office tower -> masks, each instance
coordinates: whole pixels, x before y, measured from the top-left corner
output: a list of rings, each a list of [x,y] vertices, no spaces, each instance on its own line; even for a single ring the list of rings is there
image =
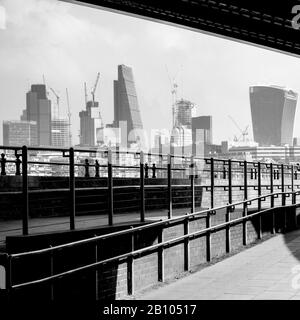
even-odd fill
[[[213,143],[212,140],[212,116],[199,116],[197,117],[193,117],[192,120],[192,126],[193,136],[198,128],[204,130],[204,143],[208,145]]]
[[[175,102],[175,127],[185,126],[189,128],[191,128],[192,122],[192,109],[194,105],[190,101],[182,99]]]
[[[27,93],[26,98],[26,112],[23,112],[21,119],[25,119],[28,121],[35,121],[37,124],[37,133],[38,145],[51,146],[51,101],[47,98],[46,91],[46,85],[36,84],[31,86],[31,90]]]
[[[252,86],[250,89],[250,100],[252,120],[254,139],[260,146],[269,146],[273,145],[278,146],[287,144],[292,146],[293,140],[293,134],[294,120],[298,94],[292,90],[288,90],[282,87],[272,86]]]
[[[135,85],[132,70],[130,67],[123,65],[118,65],[118,80],[114,80],[114,126],[121,129],[121,143],[123,146],[127,146],[132,142],[137,142],[139,135],[139,130],[142,130],[143,128],[139,107]]]
[[[80,145],[83,146],[93,147],[97,145],[98,143],[97,136],[97,132],[103,128],[103,126],[101,116],[99,110],[99,104],[96,100],[93,105],[93,101],[88,101],[86,105],[86,110],[84,110],[79,113],[80,121]]]
[[[37,129],[37,123],[33,121],[3,121],[3,144],[6,146],[24,146],[22,145],[31,146],[38,146]]]
[[[193,150],[193,154],[198,156],[199,154],[199,150],[201,150],[201,154],[208,155],[209,151],[209,145],[212,145],[212,116],[199,116],[197,117],[193,117],[192,120],[192,132]]]
[[[53,119],[52,122],[51,126],[52,130],[51,132],[52,136],[51,138],[52,142],[52,146],[57,147],[70,147],[71,143],[69,133],[69,123],[67,119]]]

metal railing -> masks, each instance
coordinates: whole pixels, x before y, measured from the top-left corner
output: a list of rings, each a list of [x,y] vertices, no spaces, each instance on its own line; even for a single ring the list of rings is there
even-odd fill
[[[133,277],[134,263],[134,259],[142,255],[147,255],[157,251],[159,255],[158,264],[158,281],[164,281],[164,262],[163,253],[166,248],[179,244],[184,243],[184,268],[187,272],[190,268],[190,251],[189,242],[194,239],[204,236],[206,237],[206,260],[211,262],[211,234],[226,229],[226,253],[231,252],[231,227],[241,224],[243,225],[243,245],[247,245],[247,222],[255,218],[258,218],[258,229],[257,231],[258,239],[262,239],[262,225],[261,220],[263,215],[271,214],[271,233],[275,234],[275,216],[279,209],[295,208],[298,206],[297,201],[297,197],[300,193],[300,191],[292,192],[278,192],[265,195],[246,200],[192,213],[189,212],[184,215],[120,231],[47,248],[33,251],[14,254],[6,254],[1,258],[5,257],[6,279],[6,289],[8,294],[12,294],[16,290],[36,285],[43,285],[50,282],[51,288],[51,299],[54,299],[53,292],[53,287],[55,284],[55,280],[61,279],[76,273],[94,269],[96,273],[99,266],[114,262],[120,263],[125,260],[127,263],[127,279],[128,295],[134,294],[134,282]],[[55,252],[89,244],[95,247],[96,253],[98,251],[99,242],[126,235],[131,236],[131,251],[101,260],[97,254],[94,262],[70,269],[56,274],[53,272],[54,256]],[[14,275],[13,273],[15,261],[34,256],[42,256],[49,255],[50,259],[50,273],[48,276],[25,282],[18,283],[14,283]],[[135,239],[134,235],[148,229],[158,230],[158,242],[135,251]],[[163,236],[164,229],[178,224],[181,223],[184,225],[184,235],[180,236],[164,241]],[[281,206],[274,207],[274,201],[270,201],[270,207],[263,209],[259,208],[254,212],[249,212],[248,209],[252,202],[256,202],[260,203],[264,201],[268,198],[274,199],[280,197],[283,199]],[[189,231],[189,223],[197,219],[206,219],[206,227],[202,229],[192,232]],[[211,217],[221,210],[225,210],[226,217],[226,221],[215,225],[211,227]],[[239,218],[231,219],[231,214],[238,206],[242,206],[242,216]],[[287,224],[287,212],[285,209],[283,227],[285,231]],[[297,220],[296,213],[294,210],[293,215],[294,226],[297,227]],[[287,197],[292,197],[292,203],[288,205],[284,202]],[[96,298],[99,298],[98,289],[96,291]],[[94,285],[98,288],[98,279]]]
[[[158,154],[151,154],[140,152],[124,151],[100,150],[65,148],[16,147],[0,146],[1,151],[14,152],[15,159],[7,158],[6,154],[2,153],[0,161],[1,166],[1,176],[7,175],[6,168],[8,163],[15,165],[15,175],[22,175],[22,200],[23,204],[22,215],[22,225],[23,235],[29,235],[29,220],[30,214],[29,193],[33,192],[29,188],[30,165],[38,164],[56,166],[67,166],[69,183],[69,218],[70,230],[74,230],[76,226],[76,213],[75,180],[79,175],[77,168],[83,168],[82,176],[89,179],[102,177],[107,180],[108,212],[108,219],[109,225],[114,225],[114,190],[121,187],[113,184],[119,170],[133,170],[135,175],[139,180],[138,184],[132,187],[139,188],[140,206],[140,221],[145,222],[145,199],[146,179],[156,179],[160,177],[166,180],[168,219],[173,217],[173,181],[176,177],[189,179],[189,183],[183,185],[190,188],[190,195],[187,203],[192,213],[195,211],[195,181],[199,177],[197,186],[209,193],[210,199],[208,207],[213,208],[216,204],[216,191],[221,189],[228,192],[228,204],[232,203],[234,190],[244,191],[243,198],[247,200],[250,189],[257,191],[257,196],[262,195],[262,188],[272,193],[277,189],[282,191],[300,189],[300,184],[295,183],[299,178],[299,168],[293,165],[252,162],[228,159],[220,159]],[[65,162],[53,162],[33,161],[29,159],[29,154],[36,151],[45,152],[53,152],[60,153]],[[133,165],[122,165],[118,163],[122,154],[132,156]],[[92,159],[86,158],[87,154],[92,155]],[[95,172],[92,178],[91,167]],[[76,160],[74,154],[78,154]],[[76,162],[77,158],[82,162]],[[260,201],[258,205],[260,210]]]

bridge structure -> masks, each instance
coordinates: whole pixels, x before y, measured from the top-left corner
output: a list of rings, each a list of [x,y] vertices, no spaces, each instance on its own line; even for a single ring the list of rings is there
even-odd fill
[[[31,298],[55,300],[65,297],[81,296],[85,298],[110,299],[122,299],[150,286],[167,280],[227,255],[271,235],[296,229],[298,225],[298,212],[300,189],[300,173],[296,165],[253,162],[239,160],[182,156],[106,150],[63,149],[2,146],[1,164],[2,196],[10,210],[1,212],[2,251],[0,258],[0,284],[2,295],[13,300]],[[36,166],[42,167],[49,176],[37,176]],[[37,159],[37,152],[44,154],[44,159],[54,154],[53,161]],[[122,164],[123,156],[130,165]],[[13,210],[14,216],[8,215]],[[49,212],[47,206],[53,208]]]

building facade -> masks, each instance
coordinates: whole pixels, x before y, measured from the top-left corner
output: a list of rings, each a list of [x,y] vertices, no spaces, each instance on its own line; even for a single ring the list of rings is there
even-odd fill
[[[51,127],[52,127],[51,131],[52,137],[51,136],[52,142],[52,146],[57,147],[70,147],[71,144],[69,130],[69,123],[67,119],[53,119]]]
[[[296,92],[281,87],[271,86],[252,86],[250,89],[250,100],[252,120],[254,141],[258,143],[261,146],[268,146],[275,145],[273,146],[292,145],[293,143],[293,132],[295,112],[298,96]]]
[[[24,146],[22,145],[31,146],[37,146],[38,144],[37,127],[37,123],[33,121],[20,121],[3,121],[3,144],[6,146]]]
[[[122,147],[129,146],[131,142],[136,142],[140,137],[143,126],[141,118],[135,85],[134,80],[132,69],[130,67],[123,65],[118,65],[118,80],[114,80],[114,120],[113,127],[120,128],[126,126],[126,129],[122,128],[121,133],[122,134],[121,141]]]
[[[100,130],[103,126],[102,120],[99,109],[99,104],[96,100],[94,103],[92,101],[88,101],[86,105],[86,110],[84,110],[79,113],[80,121],[80,146],[93,147],[97,145],[98,144],[97,135],[98,130]]]
[[[26,98],[26,110],[24,110],[21,119],[23,120],[32,121],[36,122],[37,126],[37,133],[38,145],[43,146],[51,146],[51,101],[47,98],[46,91],[46,86],[41,84],[31,85],[31,90],[27,93]]]

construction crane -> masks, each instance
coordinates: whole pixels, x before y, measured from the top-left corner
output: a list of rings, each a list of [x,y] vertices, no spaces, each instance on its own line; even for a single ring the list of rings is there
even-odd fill
[[[57,110],[56,108],[54,115],[58,120],[59,116],[59,102],[60,98],[53,88],[50,88],[50,89],[56,97]]]
[[[84,82],[84,86],[85,100],[85,107],[87,105],[88,97],[87,93],[87,89],[86,82]]]
[[[241,135],[238,139],[235,135],[234,141],[240,141],[242,137],[242,141],[245,142],[246,140],[246,136],[248,135],[248,131],[249,125],[243,130],[242,130],[233,118],[229,115],[228,116],[231,120],[241,133]]]
[[[95,93],[99,79],[100,75],[99,71],[97,74],[97,77],[93,88],[91,92],[92,98],[92,107],[94,107],[95,97]]]
[[[68,119],[69,135],[69,143],[71,147],[72,144],[72,140],[71,125],[71,113],[70,108],[69,97],[68,90],[66,87],[66,96],[67,100],[68,112]]]
[[[167,66],[165,64],[166,70],[170,84],[171,88],[172,104],[172,118],[173,128],[175,125],[175,121],[176,107],[177,95],[178,85],[175,81],[176,78],[178,74],[178,71],[177,74],[172,78],[174,79],[171,79]]]

